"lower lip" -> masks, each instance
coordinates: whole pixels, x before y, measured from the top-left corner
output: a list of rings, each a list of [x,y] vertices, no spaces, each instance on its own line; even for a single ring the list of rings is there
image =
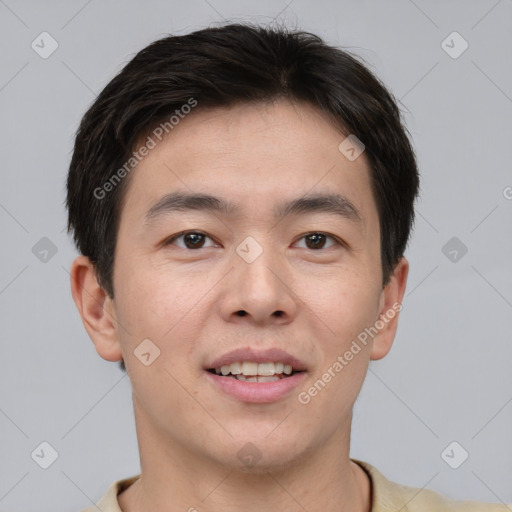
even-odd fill
[[[253,382],[241,381],[235,378],[229,377],[225,377],[206,371],[207,377],[210,381],[224,393],[234,398],[239,401],[250,403],[270,403],[275,402],[289,395],[305,378],[306,372],[299,372],[287,377],[271,382]]]

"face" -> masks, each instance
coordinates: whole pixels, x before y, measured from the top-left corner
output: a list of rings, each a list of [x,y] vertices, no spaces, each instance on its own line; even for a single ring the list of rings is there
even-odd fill
[[[352,408],[364,379],[370,358],[381,358],[390,348],[396,327],[397,310],[390,319],[390,306],[402,298],[407,263],[403,261],[384,291],[382,287],[378,215],[370,184],[369,166],[364,154],[350,162],[337,147],[346,138],[312,106],[283,102],[193,112],[139,163],[131,176],[122,208],[114,268],[114,300],[109,307],[118,327],[108,341],[97,334],[96,346],[101,355],[109,345],[110,360],[123,357],[132,383],[137,423],[162,443],[227,466],[240,467],[246,454],[261,457],[257,466],[264,468],[289,464],[349,434]]]

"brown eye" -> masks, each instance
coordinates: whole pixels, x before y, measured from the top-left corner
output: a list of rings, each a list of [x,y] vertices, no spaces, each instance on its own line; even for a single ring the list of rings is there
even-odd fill
[[[184,242],[187,247],[190,248],[199,248],[203,246],[204,244],[204,235],[197,233],[190,233],[183,235]]]
[[[300,240],[305,240],[305,246],[306,248],[315,250],[328,248],[337,243],[332,236],[321,233],[311,233],[303,236]],[[332,243],[326,247],[327,239],[332,239]]]
[[[206,239],[212,239],[203,233],[194,231],[190,231],[188,232],[182,233],[174,236],[167,241],[165,245],[175,245],[187,249],[199,249],[205,247],[209,247],[213,245],[205,246]],[[181,243],[174,243],[177,241],[181,241]]]

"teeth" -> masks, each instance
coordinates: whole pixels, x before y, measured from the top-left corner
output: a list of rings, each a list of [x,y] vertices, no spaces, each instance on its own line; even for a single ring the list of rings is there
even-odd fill
[[[271,382],[279,380],[281,380],[280,377],[276,376],[255,376],[247,377],[243,375],[237,375],[235,378],[241,381],[252,382]]]
[[[247,361],[243,362],[238,362],[228,365],[224,365],[215,369],[215,373],[218,375],[226,376],[230,375],[235,376],[240,380],[257,382],[256,381],[251,378],[258,377],[257,383],[258,382],[267,382],[271,380],[264,380],[271,377],[273,381],[279,378],[274,376],[292,375],[293,370],[291,365],[286,365],[281,362],[270,362],[258,363]],[[260,377],[265,378],[263,381]]]
[[[243,362],[242,365],[242,374],[246,376],[256,376],[258,373],[258,363],[250,362]]]
[[[241,363],[232,363],[230,366],[231,374],[234,375],[238,375],[242,374],[242,367]]]
[[[258,372],[257,370],[258,375],[265,376],[273,376],[275,372],[274,371],[275,366],[274,363],[270,362],[268,363],[262,363],[258,364]]]
[[[257,376],[258,382],[270,382],[278,380],[282,380],[279,377],[275,376]]]

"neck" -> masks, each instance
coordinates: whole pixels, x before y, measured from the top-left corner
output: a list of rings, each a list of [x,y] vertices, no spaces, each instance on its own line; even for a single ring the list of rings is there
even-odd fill
[[[287,512],[324,512],[328,510],[358,512],[370,512],[370,483],[365,471],[349,459],[350,433],[350,418],[348,428],[337,430],[323,446],[284,465],[268,465],[255,471],[256,467],[242,471],[237,467],[207,457],[203,454],[186,449],[181,444],[151,428],[145,417],[135,412],[141,459],[141,477],[118,497],[122,512],[137,512],[141,510],[231,512],[242,510],[249,512],[272,509]]]

